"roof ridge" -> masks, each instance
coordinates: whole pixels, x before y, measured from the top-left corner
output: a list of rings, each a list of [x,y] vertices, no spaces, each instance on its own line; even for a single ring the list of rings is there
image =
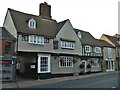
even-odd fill
[[[34,14],[27,13],[20,11],[9,8],[7,9],[10,11],[12,11],[17,12],[23,14],[34,16],[39,17],[38,15],[34,15]]]

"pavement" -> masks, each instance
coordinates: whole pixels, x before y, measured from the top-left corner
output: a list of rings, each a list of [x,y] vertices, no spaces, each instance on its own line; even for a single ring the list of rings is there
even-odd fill
[[[106,72],[94,73],[84,75],[74,76],[60,77],[55,78],[43,79],[36,79],[38,80],[32,79],[27,79],[19,77],[17,77],[17,81],[15,82],[6,82],[2,83],[2,88],[26,88],[30,86],[40,85],[47,84],[55,83],[68,80],[76,80],[84,78],[93,77],[104,75],[116,73],[118,73],[118,71],[114,71],[110,72]]]

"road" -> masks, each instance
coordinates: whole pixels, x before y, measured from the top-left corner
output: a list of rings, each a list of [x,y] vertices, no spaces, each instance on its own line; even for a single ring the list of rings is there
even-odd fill
[[[118,78],[119,80],[118,75],[117,73],[113,73],[111,74],[105,75],[93,77],[91,77],[75,80],[71,80],[65,81],[54,83],[48,84],[40,85],[29,87],[30,88],[117,88],[118,86]]]

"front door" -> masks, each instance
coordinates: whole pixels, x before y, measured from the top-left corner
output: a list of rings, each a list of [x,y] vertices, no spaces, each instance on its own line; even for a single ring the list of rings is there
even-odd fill
[[[115,70],[114,61],[109,60],[107,61],[106,62],[106,71],[114,71]]]
[[[50,72],[50,55],[40,55],[39,53],[38,58],[38,71],[37,69],[38,73],[46,73]]]
[[[84,65],[83,72],[86,72],[86,60],[82,60],[81,63],[82,64]]]

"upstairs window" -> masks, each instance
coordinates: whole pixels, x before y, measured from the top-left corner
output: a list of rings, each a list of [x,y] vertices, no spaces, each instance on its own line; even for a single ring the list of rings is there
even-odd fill
[[[34,29],[36,28],[36,22],[33,18],[29,20],[28,23],[28,27]]]
[[[91,52],[91,47],[87,45],[85,47],[85,52]]]
[[[5,54],[12,54],[12,42],[5,42]]]
[[[112,48],[108,48],[108,58],[113,58],[113,53]]]
[[[70,49],[74,49],[74,45],[75,43],[74,42],[66,41],[61,41],[61,47],[63,48]]]
[[[81,33],[80,30],[77,34],[80,39],[81,37]]]
[[[28,35],[22,35],[22,41],[28,41]]]
[[[58,42],[59,41],[55,40],[53,42],[53,49],[58,49]]]
[[[95,53],[101,53],[101,48],[99,47],[95,47]]]
[[[37,44],[44,45],[44,37],[42,36],[30,35],[29,38],[29,43],[33,44]]]

